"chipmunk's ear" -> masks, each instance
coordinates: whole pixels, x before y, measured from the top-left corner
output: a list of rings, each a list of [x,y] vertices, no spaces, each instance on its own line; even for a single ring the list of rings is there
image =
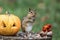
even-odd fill
[[[31,10],[33,9],[29,8],[29,12],[31,12]]]

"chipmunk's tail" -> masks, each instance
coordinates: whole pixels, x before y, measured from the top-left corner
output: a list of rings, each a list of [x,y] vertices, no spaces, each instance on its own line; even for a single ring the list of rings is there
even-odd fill
[[[22,27],[21,26],[22,32],[26,33],[24,32],[26,32],[24,28]]]

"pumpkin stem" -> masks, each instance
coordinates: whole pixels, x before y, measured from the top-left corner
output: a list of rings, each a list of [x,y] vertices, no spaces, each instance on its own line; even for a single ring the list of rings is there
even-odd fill
[[[7,15],[11,15],[10,14],[7,10],[6,13]]]

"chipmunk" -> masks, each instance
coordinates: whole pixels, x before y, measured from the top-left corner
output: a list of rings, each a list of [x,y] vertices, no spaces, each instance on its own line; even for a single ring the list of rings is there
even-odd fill
[[[23,32],[30,32],[32,30],[33,24],[35,21],[36,15],[35,11],[29,8],[29,12],[28,12],[27,16],[24,17],[22,21],[22,26],[21,27]]]

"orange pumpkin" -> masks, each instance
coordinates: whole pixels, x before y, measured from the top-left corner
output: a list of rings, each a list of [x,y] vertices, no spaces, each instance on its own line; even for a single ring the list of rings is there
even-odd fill
[[[14,35],[19,31],[21,27],[21,23],[20,19],[16,16],[12,14],[8,15],[4,14],[2,15],[0,15],[0,35]]]

